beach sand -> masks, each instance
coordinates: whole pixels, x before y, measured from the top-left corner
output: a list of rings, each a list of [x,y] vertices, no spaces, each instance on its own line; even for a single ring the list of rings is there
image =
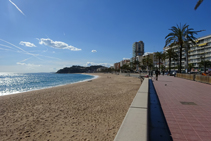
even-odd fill
[[[40,90],[4,96],[0,96],[0,141],[49,141],[112,141],[115,137],[131,103],[141,84],[139,79],[135,78],[112,74],[94,74],[100,77],[89,82],[84,82],[72,84]]]

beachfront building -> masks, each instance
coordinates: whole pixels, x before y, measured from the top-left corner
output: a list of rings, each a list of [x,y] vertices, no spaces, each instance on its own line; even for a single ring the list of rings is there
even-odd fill
[[[145,66],[147,71],[148,70],[151,69],[145,65],[147,65],[147,64],[143,62],[145,61],[144,60],[148,59],[147,60],[147,61],[151,60],[149,63],[148,61],[148,66],[150,63],[154,66],[152,67],[156,67],[156,60],[154,54],[156,53],[151,52],[153,53],[150,52],[146,52],[148,53],[143,53],[145,54],[141,56],[137,56],[136,59],[139,63],[140,68],[139,69],[139,70],[143,70],[141,68],[141,66]],[[134,58],[133,59],[134,61]]]
[[[148,52],[143,55],[142,64],[144,65],[144,61],[143,60],[146,60],[148,58],[150,60],[146,69],[147,70],[149,70],[153,68],[149,68],[151,62],[151,65],[154,67],[156,67],[157,61],[154,54],[156,54],[154,52],[150,53],[152,52]],[[145,65],[146,65],[146,64],[145,63]]]
[[[134,42],[132,48],[132,53],[133,55],[131,59],[130,60],[130,67],[133,67],[134,64],[132,64],[136,61],[134,60],[138,61],[140,59],[138,58],[144,55],[144,42],[142,41],[138,41],[140,42]],[[137,66],[136,69],[138,69]]]
[[[111,69],[114,69],[114,66],[110,66]]]
[[[175,68],[177,68],[179,64],[179,48],[176,46],[172,46],[174,47],[171,47],[175,53],[176,52],[178,54],[178,58],[174,58],[174,60],[172,57],[171,62],[171,68],[175,70]],[[169,59],[166,59],[165,62],[165,68],[169,68]],[[170,47],[168,46],[163,48],[164,52],[166,52],[169,48],[170,50]],[[183,64],[185,59],[184,56],[184,52],[185,54],[184,50],[183,52],[182,55],[183,53],[182,64]]]
[[[124,65],[130,65],[130,59],[125,59],[121,61],[120,62],[120,67],[122,67]]]
[[[120,70],[120,62],[116,62],[118,63],[114,63],[114,69],[116,70]]]
[[[144,42],[142,41],[138,41],[140,42],[134,42],[133,45],[133,53],[132,51],[133,57],[140,56],[144,55]]]
[[[196,39],[195,42],[198,44],[196,45],[189,44],[190,48],[188,50],[188,64],[193,64],[193,66],[195,69],[199,69],[199,62],[203,61],[201,60],[206,60],[211,61],[211,35],[206,36],[202,37]],[[182,67],[185,68],[186,64],[186,57],[185,48],[183,48],[182,57]],[[177,61],[172,60],[171,65],[173,68],[178,66],[179,64],[179,58],[180,57],[178,57]],[[174,51],[179,55],[179,50],[178,46],[173,46]],[[169,47],[165,47],[163,48],[164,52],[169,49]],[[166,67],[168,67],[168,59],[166,59],[167,65]]]

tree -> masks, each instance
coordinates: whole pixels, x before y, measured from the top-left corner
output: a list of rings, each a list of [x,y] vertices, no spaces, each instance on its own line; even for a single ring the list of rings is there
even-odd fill
[[[150,70],[153,70],[154,67],[152,62],[150,62],[148,66],[149,66]]]
[[[162,58],[163,55],[162,52],[156,52],[155,54],[155,58],[158,60],[159,64],[159,71],[160,69],[160,62]]]
[[[133,67],[132,68],[133,70],[136,69],[137,64],[139,68],[140,65],[140,62],[138,60],[134,60],[133,63]]]
[[[165,70],[165,66],[163,65],[161,65],[161,70],[165,71],[163,70]]]
[[[189,28],[188,29],[189,25],[184,24],[182,27],[180,23],[180,26],[176,25],[178,26],[172,26],[169,30],[173,31],[171,32],[165,37],[166,41],[166,42],[165,46],[170,45],[170,46],[179,45],[179,58],[180,56],[179,62],[180,60],[179,65],[179,73],[181,73],[182,63],[181,64],[182,58],[182,50],[184,46],[184,44],[189,43],[189,42],[193,44],[196,44],[194,40],[197,38],[195,37],[194,36],[195,33],[197,36],[197,33],[202,31],[203,30],[197,31],[193,31],[193,28]]]
[[[192,63],[189,63],[188,65],[188,69],[191,71],[192,68],[194,67]]]
[[[144,58],[143,61],[144,66],[150,67],[150,70],[152,65],[153,67],[152,62],[152,58],[151,60],[147,54],[147,57]]]
[[[129,70],[130,70],[130,69],[129,65],[125,64],[121,67],[121,69],[126,71]]]
[[[142,70],[145,70],[146,68],[146,66],[144,65],[142,65],[140,66]]]
[[[175,51],[170,47],[166,52],[166,57],[169,61],[169,74],[171,71],[171,62],[172,58],[174,60],[177,60],[175,59],[179,56],[175,53],[177,52],[173,52]]]
[[[198,0],[198,1],[194,9],[195,10],[200,6],[203,1],[204,0]]]
[[[199,63],[200,66],[204,66],[204,73],[206,73],[206,68],[211,66],[211,61],[205,60],[203,60],[200,62]]]
[[[166,53],[165,51],[162,55],[162,58],[161,59],[165,67],[165,61],[167,58]]]
[[[174,68],[179,70],[180,69],[180,70],[184,68],[183,66],[178,65],[175,67]],[[180,67],[181,67],[182,68],[180,68]]]

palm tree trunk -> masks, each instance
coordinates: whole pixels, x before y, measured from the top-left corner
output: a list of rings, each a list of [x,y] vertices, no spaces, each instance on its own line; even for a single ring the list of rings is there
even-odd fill
[[[160,70],[160,58],[159,60],[159,72]]]
[[[179,73],[181,73],[182,63],[182,48],[183,48],[181,43],[180,48],[180,60],[179,69]]]
[[[189,72],[188,63],[188,47],[185,48],[186,58],[186,66],[187,72]]]
[[[204,72],[206,75],[206,62],[204,62]]]
[[[171,57],[169,57],[169,75],[171,71]]]

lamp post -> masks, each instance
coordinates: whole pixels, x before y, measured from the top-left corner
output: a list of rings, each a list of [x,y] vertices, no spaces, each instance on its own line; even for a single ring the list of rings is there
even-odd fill
[[[136,71],[139,72],[138,67],[138,56],[136,56]]]
[[[185,37],[186,41],[186,49],[185,47],[186,60],[185,64],[186,74],[188,71],[188,50],[189,44],[187,38],[188,40],[188,27],[187,25],[187,29]]]
[[[205,62],[206,64],[205,59],[205,45],[204,48],[204,55],[203,59],[204,63],[204,73],[206,73],[206,71],[205,68],[206,70],[205,64],[206,66]]]

